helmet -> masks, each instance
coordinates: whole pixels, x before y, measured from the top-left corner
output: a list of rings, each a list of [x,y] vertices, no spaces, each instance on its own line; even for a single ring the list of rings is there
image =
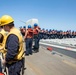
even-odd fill
[[[31,25],[28,25],[28,28],[31,28]]]
[[[26,26],[23,26],[23,28],[26,28]]]
[[[38,26],[37,22],[36,24],[35,22],[34,26]]]
[[[8,15],[5,15],[1,17],[1,26],[7,25],[8,24],[15,21],[13,19],[12,17]]]

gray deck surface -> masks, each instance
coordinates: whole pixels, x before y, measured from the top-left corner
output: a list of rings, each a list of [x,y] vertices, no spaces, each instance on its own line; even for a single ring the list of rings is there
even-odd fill
[[[41,50],[37,53],[33,53],[33,55],[25,56],[25,62],[26,70],[24,70],[24,75],[76,75],[76,59],[74,59],[70,57],[64,55],[56,52],[56,54],[53,54],[53,50],[52,52],[48,51],[45,47],[42,46],[41,45],[39,50]]]

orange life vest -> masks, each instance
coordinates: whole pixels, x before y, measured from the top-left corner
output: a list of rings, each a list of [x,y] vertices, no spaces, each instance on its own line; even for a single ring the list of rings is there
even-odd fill
[[[29,28],[28,30],[27,28],[27,34],[26,38],[33,38],[33,29]]]
[[[35,28],[34,26],[33,33],[35,35],[37,35],[39,33],[36,26]]]

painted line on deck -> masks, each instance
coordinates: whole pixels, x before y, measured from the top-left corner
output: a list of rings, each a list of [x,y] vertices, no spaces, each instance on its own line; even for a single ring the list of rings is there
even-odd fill
[[[74,51],[76,52],[76,49],[73,48],[60,46],[51,44],[45,43],[40,42],[40,44],[47,45],[47,46],[51,46],[63,49],[67,50]]]

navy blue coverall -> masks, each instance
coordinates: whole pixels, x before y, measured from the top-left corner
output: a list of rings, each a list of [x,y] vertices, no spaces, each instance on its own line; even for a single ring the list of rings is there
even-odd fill
[[[32,56],[32,45],[33,39],[31,38],[27,38],[26,41],[26,55],[27,55],[31,54]]]
[[[17,36],[13,34],[12,34],[8,36],[8,39],[7,39],[5,48],[7,49],[7,52],[5,60],[6,60],[6,65],[7,66],[9,75],[20,75],[20,73],[22,65],[22,60],[9,64],[7,62],[12,61],[10,60],[14,60],[14,58],[17,54],[19,49],[19,41]]]

